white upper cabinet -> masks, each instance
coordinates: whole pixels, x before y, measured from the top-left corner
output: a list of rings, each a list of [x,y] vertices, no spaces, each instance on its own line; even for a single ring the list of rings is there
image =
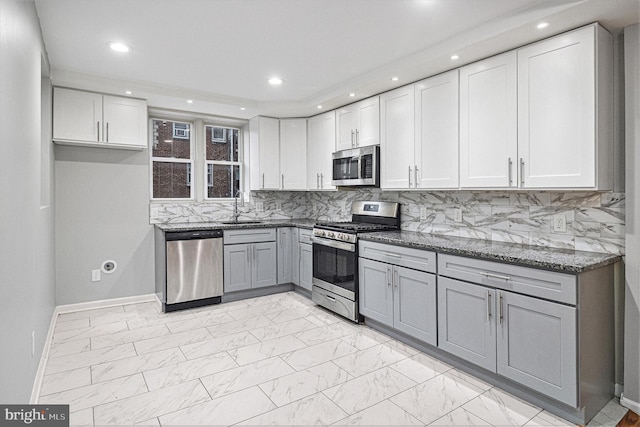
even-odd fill
[[[517,160],[517,81],[516,52],[512,51],[460,68],[460,186],[464,188],[505,188],[517,185],[515,164]]]
[[[459,168],[458,147],[459,123],[458,119],[459,107],[459,83],[458,70],[454,70],[419,82],[415,84],[415,160],[417,169],[414,187],[426,189],[431,188],[457,188],[459,184]]]
[[[335,110],[308,119],[307,161],[307,181],[308,189],[313,190],[332,190],[336,188],[331,185],[332,175],[332,154],[336,149],[336,129]]]
[[[376,145],[380,143],[380,120],[379,97],[375,96],[336,110],[336,150],[342,150],[363,146]]]
[[[280,189],[281,181],[279,159],[279,134],[280,128],[278,119],[258,116],[250,120],[250,174],[251,190],[264,190],[262,189],[276,190]]]
[[[538,188],[595,188],[609,191],[612,187],[612,97],[612,36],[598,25],[592,25],[587,27],[527,46],[517,51],[518,59],[518,151],[520,159],[520,186]]]
[[[147,135],[147,101],[136,99],[104,95],[90,92],[61,88],[54,88],[53,129],[53,140],[59,143],[114,148],[143,149],[148,146]]]
[[[380,118],[381,182],[381,188],[393,189],[402,188],[412,188],[416,174],[414,168],[415,164],[414,157],[414,85],[408,85],[380,95]]]
[[[283,190],[307,190],[307,166],[306,162],[307,154],[307,119],[280,119],[280,167],[281,183],[280,188]]]

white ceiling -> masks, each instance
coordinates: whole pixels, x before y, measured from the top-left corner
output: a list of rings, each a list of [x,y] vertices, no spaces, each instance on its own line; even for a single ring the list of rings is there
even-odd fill
[[[136,0],[36,0],[54,84],[121,94],[131,89],[137,97],[146,98],[152,106],[242,118],[249,118],[259,114],[281,117],[310,116],[533,41],[596,21],[615,34],[625,26],[639,22],[639,0]],[[117,54],[108,49],[107,42],[118,40],[133,46],[129,54]],[[266,80],[275,74],[286,80],[280,87],[271,87]],[[537,30],[534,25],[543,20],[551,24],[546,30]],[[461,56],[456,62],[449,59],[453,53]],[[389,80],[393,76],[400,78],[396,83]]]

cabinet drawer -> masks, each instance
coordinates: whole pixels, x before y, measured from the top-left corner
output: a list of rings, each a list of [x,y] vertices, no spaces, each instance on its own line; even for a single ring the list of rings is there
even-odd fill
[[[450,255],[438,255],[438,275],[444,276],[505,290],[508,290],[532,296],[575,305],[577,300],[577,289],[576,276],[569,274],[555,272],[488,261]]]
[[[361,257],[422,271],[436,273],[436,256],[435,252],[398,246],[366,241],[359,241],[359,256]]]
[[[264,228],[262,229],[246,229],[224,230],[224,244],[254,243],[262,242],[275,241],[276,239],[276,228]]]
[[[307,229],[299,229],[299,242],[302,243],[308,244],[312,244],[312,231]]]

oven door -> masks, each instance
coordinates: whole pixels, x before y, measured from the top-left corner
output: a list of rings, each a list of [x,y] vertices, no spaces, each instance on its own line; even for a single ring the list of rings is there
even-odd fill
[[[323,238],[315,237],[312,239],[313,249],[313,285],[318,286],[326,290],[339,295],[352,301],[356,301],[356,268],[357,258],[355,244],[341,242]]]

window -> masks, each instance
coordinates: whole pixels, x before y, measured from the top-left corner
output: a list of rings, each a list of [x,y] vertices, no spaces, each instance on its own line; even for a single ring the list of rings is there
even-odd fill
[[[175,122],[177,123],[173,123],[173,139],[189,139],[190,137],[190,129],[189,124],[185,123],[179,123]]]
[[[152,172],[152,199],[189,199],[193,198],[192,184],[193,152],[190,136],[191,123],[177,122],[160,119],[152,119],[152,148],[151,152]]]
[[[241,161],[239,153],[239,129],[218,126],[208,125],[205,128],[205,151],[206,157],[205,161],[206,169],[206,191],[205,196],[207,199],[230,198],[236,196],[241,187]]]

